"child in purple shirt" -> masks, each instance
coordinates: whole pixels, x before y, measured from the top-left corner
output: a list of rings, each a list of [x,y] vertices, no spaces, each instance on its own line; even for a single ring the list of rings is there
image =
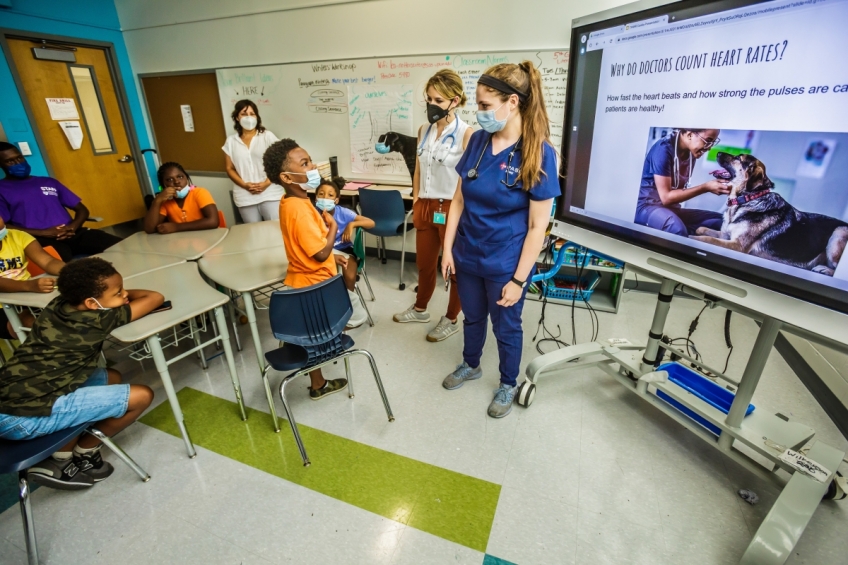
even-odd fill
[[[80,198],[56,179],[30,175],[30,167],[16,146],[6,142],[0,142],[0,165],[6,176],[0,180],[0,214],[9,226],[31,234],[43,247],[52,246],[66,263],[77,255],[89,255],[99,253],[122,239],[102,231],[82,227],[89,215],[89,211]],[[67,210],[74,210],[73,218]]]

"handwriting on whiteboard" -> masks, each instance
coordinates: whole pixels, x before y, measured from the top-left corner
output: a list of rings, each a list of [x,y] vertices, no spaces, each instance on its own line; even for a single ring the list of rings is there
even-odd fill
[[[399,153],[380,154],[374,149],[379,137],[390,130],[412,136],[413,128],[412,111],[413,85],[395,84],[365,85],[363,84],[347,85],[347,98],[350,139],[351,170],[356,173],[407,174],[407,168]]]

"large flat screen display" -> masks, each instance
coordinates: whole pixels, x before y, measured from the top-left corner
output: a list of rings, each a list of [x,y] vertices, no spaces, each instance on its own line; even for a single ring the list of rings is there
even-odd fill
[[[848,0],[777,0],[760,2],[678,2],[615,17],[592,17],[576,22],[572,33],[568,99],[562,151],[566,172],[558,215],[561,220],[844,313],[848,313],[848,109]]]

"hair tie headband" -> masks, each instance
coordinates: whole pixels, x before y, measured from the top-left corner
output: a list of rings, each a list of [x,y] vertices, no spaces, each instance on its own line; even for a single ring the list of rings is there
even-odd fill
[[[528,94],[518,89],[506,82],[487,74],[482,74],[478,80],[478,84],[483,84],[504,93],[517,95],[521,102],[525,102],[528,98]]]

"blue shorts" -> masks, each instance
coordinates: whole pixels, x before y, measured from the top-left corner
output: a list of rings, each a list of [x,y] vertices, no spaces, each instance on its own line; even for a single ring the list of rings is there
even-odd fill
[[[84,423],[101,421],[108,418],[120,417],[127,413],[130,390],[130,384],[108,385],[107,369],[97,368],[80,388],[69,394],[61,396],[55,401],[50,416],[36,417],[15,416],[0,414],[0,439],[19,440],[31,439],[49,434]]]

